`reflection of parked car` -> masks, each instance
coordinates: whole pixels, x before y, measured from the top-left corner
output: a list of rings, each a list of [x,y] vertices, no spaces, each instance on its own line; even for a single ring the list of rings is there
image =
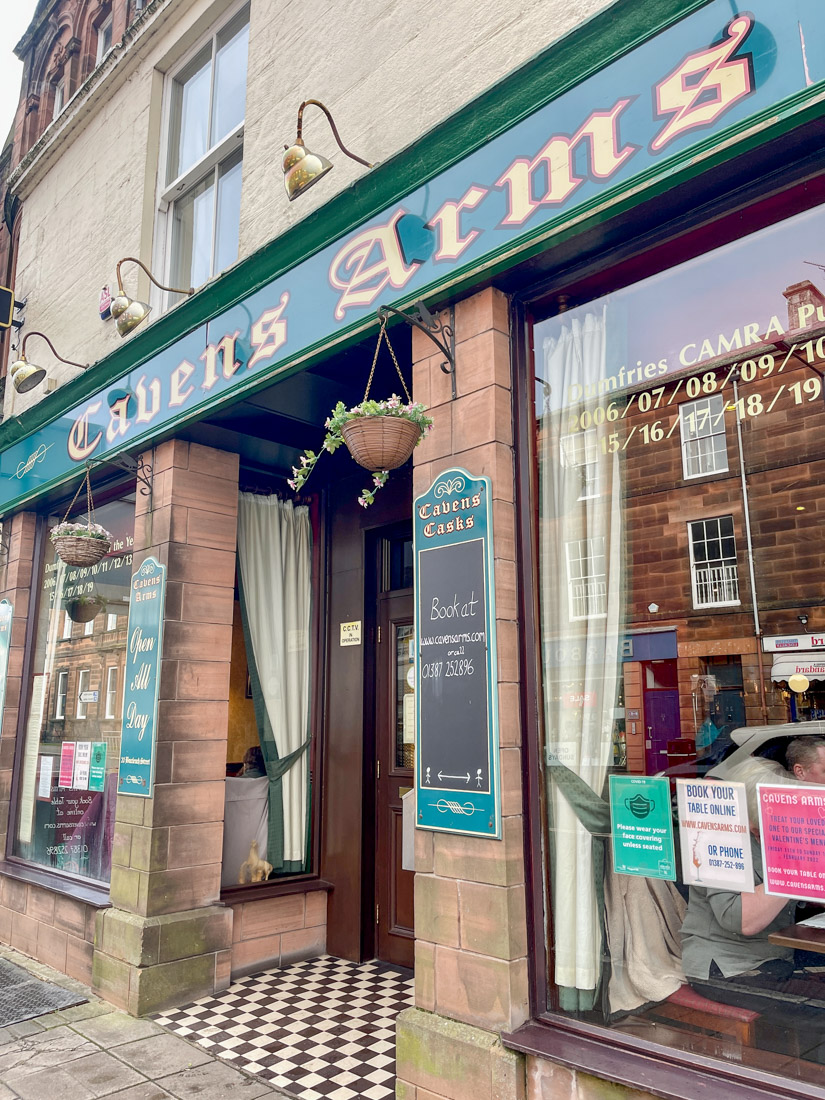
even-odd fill
[[[775,761],[787,768],[785,751],[790,741],[800,737],[813,736],[825,739],[825,720],[801,723],[787,723],[770,726],[759,726],[741,727],[732,731],[731,739],[736,748],[711,768],[713,776],[724,779],[729,777],[743,761],[752,756],[761,756]]]

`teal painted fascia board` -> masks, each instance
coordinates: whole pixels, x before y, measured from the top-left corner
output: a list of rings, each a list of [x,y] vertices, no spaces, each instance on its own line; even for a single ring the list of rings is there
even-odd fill
[[[157,355],[176,340],[340,238],[552,100],[683,17],[706,5],[711,0],[618,0],[543,50],[507,77],[286,231],[266,244],[78,376],[22,414],[0,423],[0,451],[53,421],[78,404]],[[364,327],[362,323],[338,334],[336,345]],[[282,187],[280,173],[273,169],[272,187]],[[300,355],[305,362],[313,348]]]

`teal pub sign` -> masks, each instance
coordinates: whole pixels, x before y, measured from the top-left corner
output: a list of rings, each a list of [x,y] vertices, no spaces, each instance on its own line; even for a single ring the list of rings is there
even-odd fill
[[[744,12],[728,0],[713,0],[566,90],[372,217],[185,334],[145,362],[139,358],[140,338],[132,371],[0,453],[0,514],[70,479],[90,461],[136,449],[174,427],[200,418],[222,402],[240,398],[309,360],[317,348],[356,337],[373,327],[380,304],[414,302],[466,281],[489,276],[548,246],[561,226],[604,210],[624,196],[700,163],[709,150],[796,114],[819,95],[825,78],[825,28],[821,0],[750,0]]]
[[[493,575],[491,482],[486,476],[477,478],[456,467],[439,475],[426,493],[416,499],[414,507],[416,722],[416,825],[420,828],[500,838],[501,830],[495,605]]]
[[[13,613],[13,605],[6,599],[1,599],[0,604],[0,726],[2,722],[2,718],[5,701]]]
[[[118,784],[118,792],[149,798],[153,792],[155,751],[166,569],[153,557],[148,557],[132,577],[128,626],[128,640]]]

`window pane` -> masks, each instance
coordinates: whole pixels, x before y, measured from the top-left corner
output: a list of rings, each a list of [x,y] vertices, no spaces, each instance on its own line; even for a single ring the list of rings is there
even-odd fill
[[[167,173],[167,184],[175,179],[189,168],[207,152],[208,142],[209,103],[211,79],[211,46],[207,46],[173,82],[169,140],[169,163]]]
[[[67,566],[56,557],[49,543],[40,580],[40,599],[21,767],[13,852],[17,857],[53,869],[101,882],[109,881],[120,740],[120,720],[111,716],[105,707],[108,668],[123,669],[126,658],[126,630],[106,634],[100,627],[108,608],[127,610],[131,575],[131,553],[110,553],[93,570]],[[134,497],[97,507],[96,517],[124,547],[131,545],[134,523]],[[89,636],[84,631],[90,621],[99,627]],[[65,621],[76,626],[72,636],[65,631]],[[62,518],[62,513],[49,518],[49,526]]]
[[[245,118],[245,107],[248,45],[248,10],[244,10],[218,35],[215,62],[215,75],[213,96],[211,146],[215,145]]]
[[[209,274],[216,274],[233,264],[238,257],[242,165],[242,151],[238,152],[220,168],[218,180],[217,221],[214,266]]]
[[[214,203],[214,177],[211,175],[173,206],[171,285],[182,288],[202,285],[211,275]]]
[[[536,527],[543,789],[551,996],[548,1007],[632,1036],[811,1081],[821,1072],[825,1015],[824,957],[797,957],[786,945],[795,925],[825,905],[825,824],[816,808],[825,803],[825,515],[821,503],[825,463],[825,277],[810,254],[811,242],[825,236],[825,208],[815,209],[589,302],[586,281],[557,289],[579,305],[533,325]],[[749,1010],[751,1026],[731,1032],[729,1005]],[[790,796],[769,789],[801,782],[809,792]]]

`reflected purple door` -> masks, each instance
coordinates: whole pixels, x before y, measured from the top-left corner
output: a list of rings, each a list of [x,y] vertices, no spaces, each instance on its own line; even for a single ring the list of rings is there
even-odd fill
[[[648,690],[644,694],[645,738],[646,754],[646,773],[652,776],[668,767],[667,742],[680,738],[679,690],[667,689]]]

